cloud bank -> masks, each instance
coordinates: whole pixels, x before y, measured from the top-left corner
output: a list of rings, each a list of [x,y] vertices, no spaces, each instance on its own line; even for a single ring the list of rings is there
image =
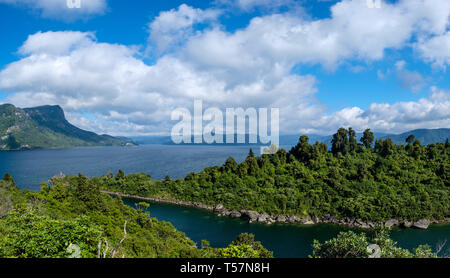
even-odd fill
[[[45,104],[60,104],[68,111],[69,117],[74,123],[91,130],[119,135],[168,133],[174,123],[169,120],[171,111],[179,107],[192,108],[194,99],[202,99],[205,107],[280,107],[281,133],[297,133],[302,132],[327,134],[342,126],[351,126],[358,130],[369,127],[382,132],[401,132],[412,128],[450,127],[450,92],[432,87],[428,96],[416,102],[375,103],[365,110],[358,107],[349,107],[331,114],[316,98],[318,79],[314,76],[291,73],[294,66],[317,64],[331,72],[347,61],[371,62],[383,59],[387,50],[409,47],[418,52],[423,60],[442,70],[449,63],[448,48],[442,47],[442,41],[448,42],[450,2],[445,0],[404,0],[394,4],[385,4],[383,9],[368,9],[364,1],[345,0],[332,6],[330,19],[311,20],[292,12],[272,14],[253,18],[246,28],[228,32],[217,21],[220,11],[212,9],[202,10],[183,5],[175,9],[163,12],[149,24],[149,46],[157,57],[153,65],[146,64],[134,47],[98,42],[93,33],[69,32],[51,32],[31,34],[19,50],[23,57],[0,71],[0,90],[11,92],[6,101],[22,106],[31,106]],[[397,67],[398,79],[413,90],[426,86],[426,81],[412,71]],[[203,30],[194,29],[194,24],[208,24]],[[87,119],[86,114],[95,115],[95,119]]]

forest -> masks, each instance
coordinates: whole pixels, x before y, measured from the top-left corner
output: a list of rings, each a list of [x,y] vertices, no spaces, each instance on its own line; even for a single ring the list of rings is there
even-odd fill
[[[238,163],[230,156],[222,166],[209,167],[198,173],[190,173],[183,179],[172,180],[168,175],[164,180],[152,180],[151,176],[145,173],[125,175],[123,170],[90,180],[102,189],[146,197],[156,197],[203,203],[209,205],[221,204],[226,208],[232,210],[252,209],[261,213],[280,215],[296,215],[304,217],[330,215],[340,218],[360,219],[370,221],[384,221],[392,218],[413,221],[424,218],[431,220],[442,220],[450,217],[450,173],[450,142],[430,144],[424,147],[412,134],[406,139],[405,144],[395,145],[390,138],[375,140],[373,134],[368,128],[358,143],[354,129],[340,128],[333,136],[331,150],[326,144],[317,142],[311,145],[307,136],[301,136],[296,146],[287,152],[282,148],[272,154],[266,154],[256,157],[251,149],[245,161]]]
[[[159,221],[147,213],[148,203],[142,202],[138,204],[138,210],[125,205],[120,198],[115,198],[100,192],[99,188],[82,175],[77,176],[72,183],[55,182],[42,183],[40,192],[20,190],[15,186],[13,178],[7,174],[0,181],[0,258],[227,258],[231,257],[260,258],[269,258],[274,256],[249,234],[242,234],[225,248],[211,248],[206,240],[199,247],[182,232],[178,231],[168,222]]]
[[[48,183],[42,183],[40,192],[20,190],[15,186],[13,178],[6,174],[0,182],[0,258],[95,258],[99,259],[112,258],[273,258],[273,253],[262,246],[261,242],[255,241],[254,235],[246,233],[241,234],[225,248],[212,248],[207,240],[203,240],[200,247],[167,222],[163,222],[151,217],[147,210],[149,204],[144,202],[138,203],[136,210],[123,204],[121,197],[115,198],[100,192],[99,188],[82,175],[72,179],[73,183],[67,183],[58,178]],[[367,258],[375,256],[385,258],[436,258],[440,251],[433,252],[429,246],[420,246],[411,251],[397,247],[395,242],[389,238],[389,231],[383,227],[371,233],[342,232],[338,236],[323,243],[316,241],[312,244],[313,252],[310,258]],[[376,254],[368,247],[370,243],[378,245],[381,251]]]

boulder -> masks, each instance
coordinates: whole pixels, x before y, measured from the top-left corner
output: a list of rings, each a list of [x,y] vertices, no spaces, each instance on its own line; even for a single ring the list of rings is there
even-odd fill
[[[218,204],[214,207],[214,211],[216,212],[220,212],[224,210],[224,206],[222,204]]]
[[[387,220],[385,223],[385,227],[386,227],[390,228],[394,226],[398,226],[399,225],[399,221],[396,219],[389,219],[391,220]]]
[[[278,222],[285,223],[286,221],[286,217],[284,216],[279,215],[281,216],[277,216],[276,221]]]
[[[408,228],[412,227],[413,224],[414,223],[406,220],[404,221],[402,221],[401,226],[404,228]]]
[[[414,222],[413,226],[414,228],[423,229],[427,229],[430,224],[430,221],[426,219],[421,219],[421,220]]]
[[[259,216],[257,219],[258,222],[263,222],[261,223],[267,222],[268,218],[269,220],[269,215],[264,213],[260,215]]]
[[[230,213],[230,217],[236,218],[240,218],[242,215],[241,213],[237,211],[234,211]]]
[[[289,219],[291,223],[297,223],[301,222],[301,221],[300,217],[296,216],[291,216]]]
[[[239,213],[241,213],[241,218],[242,218],[249,221],[249,222],[253,222],[257,220],[259,216],[259,213],[255,211],[247,210],[243,210]]]
[[[311,220],[315,223],[319,223],[320,221],[319,217],[318,217],[315,215],[314,214],[311,218]]]

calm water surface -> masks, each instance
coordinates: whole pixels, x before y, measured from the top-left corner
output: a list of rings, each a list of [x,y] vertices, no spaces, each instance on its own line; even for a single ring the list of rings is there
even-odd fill
[[[201,240],[205,239],[209,241],[212,247],[225,247],[235,239],[239,234],[244,232],[253,233],[257,241],[261,241],[266,248],[274,252],[274,257],[289,258],[296,258],[307,257],[312,254],[312,245],[314,238],[322,242],[336,236],[341,231],[346,231],[351,229],[343,226],[324,224],[313,225],[309,226],[280,224],[268,225],[256,223],[248,224],[248,222],[238,219],[226,217],[220,217],[209,211],[188,207],[150,202],[149,210],[152,217],[171,222],[177,229],[183,232],[200,246]],[[422,244],[427,244],[434,248],[438,243],[450,238],[450,225],[431,225],[428,230],[408,229],[393,229],[391,236],[392,239],[398,242],[398,245],[404,248],[412,249]],[[123,198],[124,202],[128,205],[133,206],[140,201],[135,199]],[[358,232],[362,230],[352,229]]]

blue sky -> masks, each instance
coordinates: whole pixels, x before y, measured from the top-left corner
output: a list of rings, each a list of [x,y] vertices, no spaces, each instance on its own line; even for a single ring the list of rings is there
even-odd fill
[[[208,107],[280,107],[282,133],[330,133],[340,126],[352,126],[360,131],[368,127],[381,132],[401,132],[415,128],[450,127],[449,104],[450,79],[447,68],[450,62],[449,1],[441,0],[383,1],[380,9],[368,8],[365,0],[319,1],[267,0],[161,1],[81,0],[81,9],[67,9],[64,0],[0,0],[0,29],[3,40],[0,46],[0,102],[10,102],[21,107],[48,104],[57,104],[63,106],[70,121],[86,129],[120,135],[169,133],[171,127],[170,112],[179,107],[191,108],[194,99],[202,99]]]

